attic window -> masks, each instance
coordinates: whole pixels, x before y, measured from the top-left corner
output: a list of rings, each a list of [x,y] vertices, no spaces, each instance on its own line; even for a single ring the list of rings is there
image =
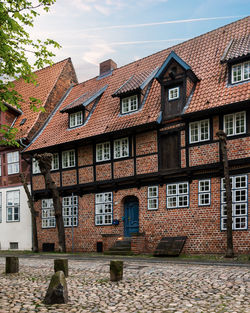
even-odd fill
[[[82,111],[78,111],[78,112],[73,113],[69,115],[69,127],[71,128],[79,126],[83,124],[83,113]]]
[[[248,80],[250,79],[250,61],[246,62],[238,64],[232,66],[232,83],[235,83],[243,81]]]
[[[21,126],[25,124],[23,123],[25,123],[27,119],[25,118],[21,120],[20,125]]]
[[[129,97],[123,98],[122,98],[121,102],[121,106],[122,114],[124,114],[136,111],[138,110],[138,96],[136,95],[134,95]]]
[[[179,87],[174,87],[176,88],[172,88],[168,90],[168,99],[170,100],[174,100],[179,98]]]

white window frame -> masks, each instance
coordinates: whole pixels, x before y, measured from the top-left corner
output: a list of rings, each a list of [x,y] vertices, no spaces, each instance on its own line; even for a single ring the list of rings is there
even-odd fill
[[[16,152],[11,152],[7,153],[7,159],[8,171],[8,175],[19,173],[19,166],[20,168],[19,161],[19,151],[14,151]]]
[[[53,155],[51,165],[51,171],[58,170],[59,168],[59,154],[57,153],[53,153]]]
[[[179,98],[180,92],[180,88],[178,87],[173,87],[175,88],[170,88],[168,91],[168,100],[174,100]]]
[[[112,225],[113,219],[113,196],[112,192],[107,192],[105,193],[101,193],[95,194],[95,225],[98,226]]]
[[[20,222],[20,191],[18,190],[15,190],[11,191],[7,191],[6,194],[6,221],[9,222]],[[13,202],[10,205],[9,202],[9,197],[12,197]],[[18,200],[16,203],[15,201],[18,199]],[[9,213],[9,212],[11,212],[10,216]],[[12,196],[9,195],[13,194],[12,195]],[[11,216],[11,218],[8,217]]]
[[[249,70],[250,62],[250,61],[247,61],[245,62],[233,65],[231,71],[231,80],[232,84],[238,83],[244,81],[246,81],[250,79],[250,70],[246,71],[246,73],[244,71],[248,64],[248,68]],[[235,79],[234,76],[234,72],[238,69],[239,72],[238,79]],[[245,75],[247,72],[247,76],[245,78]]]
[[[64,223],[64,227],[72,227],[72,210],[73,212],[73,226],[76,227],[78,226],[78,196],[73,196],[73,207],[72,204],[72,196],[67,196],[69,197],[63,197],[62,200],[62,211]],[[55,211],[53,205],[53,200],[51,199],[43,199],[42,202],[42,228],[52,228],[56,227]]]
[[[53,200],[51,199],[42,199],[42,228],[55,228],[56,226],[55,212],[54,209],[53,204]]]
[[[96,144],[96,162],[98,162],[107,161],[111,159],[111,148],[110,143],[108,140],[107,142],[101,143]]]
[[[78,126],[81,126],[83,123],[83,111],[79,111],[74,113],[69,114],[69,126],[70,128],[74,128]]]
[[[167,184],[167,201],[166,205],[167,209],[184,208],[189,207],[189,183],[187,182],[179,182],[181,183]],[[180,204],[183,199],[186,199],[186,205],[182,205]],[[185,185],[186,192],[182,192],[182,186],[183,186]]]
[[[134,95],[124,98],[121,99],[121,108],[122,114],[125,114],[139,110],[138,109],[138,95]]]
[[[2,156],[0,153],[0,178],[2,175]]]
[[[76,161],[75,154],[75,150],[73,149],[71,150],[63,151],[62,154],[62,168],[68,168],[75,167]],[[73,153],[73,158],[71,158],[71,153]]]
[[[159,201],[159,190],[158,186],[148,186],[148,210],[156,210],[158,209]]]
[[[238,112],[230,114],[224,115],[223,120],[223,129],[227,136],[233,136],[243,134],[247,133],[246,132],[246,111],[240,111],[242,112]],[[244,120],[244,130],[239,132],[238,130],[237,132],[237,117],[242,114],[243,114]],[[233,130],[231,134],[228,134],[226,130],[226,120],[228,117],[232,117],[233,121],[232,130]]]
[[[232,191],[232,230],[247,230],[248,218],[248,177],[246,174],[240,175],[230,176],[231,185]],[[224,177],[221,180],[221,230],[226,230],[226,193],[224,183]],[[245,227],[237,227],[238,220],[242,220]],[[237,213],[237,211],[244,211],[242,212]]]
[[[73,226],[76,227],[78,226],[78,196],[73,196],[73,205],[72,202],[72,196],[67,196],[69,197],[63,197],[62,202],[62,209],[63,213],[64,227],[72,227],[72,218],[73,220]],[[72,215],[73,212],[73,217]]]
[[[114,141],[114,149],[113,147],[114,155],[114,159],[118,159],[128,157],[129,155],[129,138],[127,137],[119,139],[115,140]],[[126,142],[126,147],[124,150],[124,142]]]
[[[202,180],[199,180],[198,183],[198,205],[201,206],[210,206],[211,204],[211,179],[206,179]],[[208,189],[204,189],[205,186],[202,186],[202,184],[205,184],[208,183]],[[208,200],[208,201],[205,200],[209,199]]]
[[[0,192],[0,223],[2,223],[2,192]]]
[[[209,119],[205,119],[205,120],[198,121],[189,123],[189,141],[190,143],[194,143],[206,141],[210,140],[210,123]],[[194,130],[195,129],[198,133],[194,135],[197,136],[197,140],[193,139],[192,133]],[[206,123],[205,127],[207,127],[207,132],[202,133],[202,125]],[[204,134],[207,134],[206,138],[202,138],[203,133]]]

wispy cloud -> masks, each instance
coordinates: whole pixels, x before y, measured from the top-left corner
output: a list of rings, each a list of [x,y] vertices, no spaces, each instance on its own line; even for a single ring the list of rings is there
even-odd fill
[[[230,19],[241,18],[245,16],[240,15],[242,16],[233,16],[213,17],[202,18],[190,19],[176,20],[170,21],[154,22],[150,23],[136,24],[116,25],[102,27],[92,28],[88,28],[83,31],[95,31],[111,29],[116,29],[133,28],[146,27],[162,25],[171,24],[188,23],[197,22],[215,20]]]
[[[82,58],[85,62],[90,63],[96,65],[98,65],[100,62],[105,56],[115,52],[115,50],[107,43],[103,42],[101,43],[96,43],[92,45],[88,51],[83,54]]]

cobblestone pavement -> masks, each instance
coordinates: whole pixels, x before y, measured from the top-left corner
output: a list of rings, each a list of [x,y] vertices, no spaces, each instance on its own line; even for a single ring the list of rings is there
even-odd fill
[[[250,301],[249,292],[250,282],[249,267],[235,267],[156,263],[129,261],[124,261],[124,279],[117,283],[109,282],[109,260],[78,261],[74,260],[69,260],[69,275],[67,279],[69,294],[69,304],[47,306],[42,303],[51,277],[53,273],[53,259],[20,259],[20,273],[4,275],[5,259],[0,257],[0,313],[13,312],[78,312],[87,313],[91,312],[104,313],[171,313],[198,312],[219,313],[241,313],[250,312]]]

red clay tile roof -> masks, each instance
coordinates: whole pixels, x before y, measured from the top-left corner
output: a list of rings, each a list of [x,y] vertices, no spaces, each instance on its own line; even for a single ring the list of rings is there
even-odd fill
[[[244,56],[249,56],[250,54],[250,34],[247,35],[240,38],[235,38],[231,40],[227,48],[226,49],[221,61],[224,62],[230,61]]]
[[[137,126],[157,121],[161,107],[161,99],[160,84],[154,79],[145,103],[139,111],[130,114],[120,115],[120,107],[119,98],[112,96],[118,88],[124,84],[133,75],[146,72],[150,73],[157,67],[162,65],[170,53],[173,49],[177,55],[192,68],[193,71],[200,80],[197,84],[196,88],[185,114],[204,110],[242,101],[249,100],[250,96],[250,82],[228,86],[228,75],[227,64],[221,64],[221,58],[231,39],[241,38],[250,32],[250,17],[248,17],[197,37],[124,66],[113,71],[112,75],[99,80],[94,78],[74,86],[68,96],[54,115],[45,128],[37,137],[27,150],[34,150],[68,142],[108,133],[114,131]],[[85,93],[102,88],[106,85],[109,87],[105,91],[88,121],[82,126],[72,129],[68,129],[68,118],[67,114],[59,114],[61,110]],[[51,135],[56,133],[56,136]]]
[[[152,77],[153,79],[153,75],[156,71],[157,70],[150,71],[152,70],[147,70],[147,71],[140,73],[136,73],[131,76],[123,85],[118,88],[112,96],[119,96],[123,95],[127,93],[130,93],[139,89]]]
[[[18,130],[17,138],[27,137],[31,129],[38,120],[41,112],[35,112],[30,109],[30,104],[29,97],[34,97],[41,100],[41,107],[45,105],[47,100],[65,65],[70,59],[68,58],[53,65],[34,72],[36,74],[37,86],[31,83],[27,83],[22,79],[18,80],[14,82],[16,91],[21,94],[25,102],[21,104],[21,109],[23,113],[17,119],[14,125]],[[19,123],[26,117],[26,122],[22,125]]]

